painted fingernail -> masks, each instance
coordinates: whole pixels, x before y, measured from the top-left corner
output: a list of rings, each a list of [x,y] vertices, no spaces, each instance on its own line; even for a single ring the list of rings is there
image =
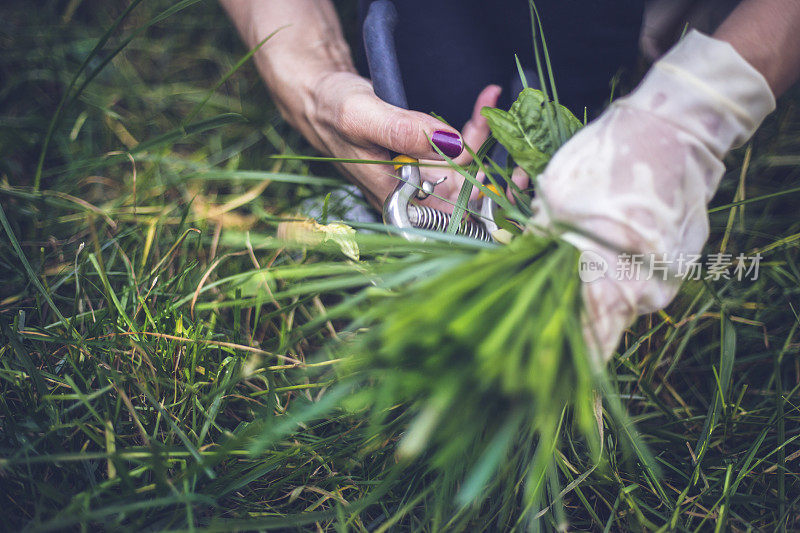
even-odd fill
[[[446,131],[435,131],[431,137],[432,143],[436,145],[444,154],[450,158],[454,158],[460,155],[463,150],[463,143],[461,138],[459,135]]]

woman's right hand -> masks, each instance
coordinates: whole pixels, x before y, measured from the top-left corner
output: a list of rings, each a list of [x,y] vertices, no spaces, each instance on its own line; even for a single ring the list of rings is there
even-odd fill
[[[384,102],[376,96],[370,82],[357,74],[349,72],[333,72],[322,75],[300,95],[291,95],[291,102],[276,95],[285,118],[302,133],[311,144],[326,155],[344,159],[389,160],[389,151],[420,159],[441,159],[431,144],[429,138],[449,157],[456,158],[462,153],[463,145],[460,133],[431,116],[418,112],[401,109]],[[385,199],[395,188],[397,181],[388,165],[352,163],[340,165],[374,206],[380,207]]]
[[[465,142],[476,151],[489,135],[488,125],[479,110],[485,106],[495,107],[501,89],[497,86],[489,86],[478,96],[472,118],[463,128],[464,135],[432,116],[395,107],[382,101],[375,95],[370,81],[352,72],[339,71],[323,74],[302,92],[292,91],[285,95],[275,95],[284,117],[303,134],[305,138],[321,152],[336,158],[385,161],[390,159],[390,151],[428,162],[443,161],[431,143],[435,144],[442,152],[459,164],[468,164],[472,157],[462,149]],[[375,207],[379,208],[396,187],[397,181],[391,166],[359,163],[344,163],[339,165],[360,188]],[[464,179],[442,162],[443,168],[421,167],[422,176],[433,182],[447,176],[446,181],[436,189],[436,195],[444,197],[444,201],[432,196],[423,203],[450,212]]]
[[[221,0],[248,46],[254,47],[273,34],[254,56],[254,60],[274,100],[285,119],[303,134],[312,145],[324,154],[343,159],[388,161],[390,151],[419,159],[425,164],[443,159],[430,143],[436,144],[441,151],[460,165],[468,164],[472,158],[462,149],[465,143],[476,151],[489,135],[489,127],[479,111],[484,106],[495,107],[501,88],[494,85],[487,86],[476,99],[472,117],[462,129],[462,133],[427,114],[401,109],[385,103],[376,96],[370,82],[356,73],[333,3],[328,0]],[[391,165],[344,163],[339,165],[379,210],[398,183]],[[434,182],[447,178],[423,203],[450,213],[464,179],[443,162],[440,168],[421,167],[422,178]]]

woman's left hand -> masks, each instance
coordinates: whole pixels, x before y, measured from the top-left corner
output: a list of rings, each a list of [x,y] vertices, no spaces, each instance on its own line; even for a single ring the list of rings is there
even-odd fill
[[[693,31],[652,68],[640,86],[632,94],[615,102],[602,116],[579,132],[559,150],[538,180],[535,224],[552,227],[556,221],[576,229],[563,236],[599,264],[606,263],[606,274],[583,285],[587,342],[598,359],[609,359],[619,341],[621,334],[637,315],[665,307],[677,293],[680,280],[671,272],[648,277],[643,266],[640,273],[623,271],[632,254],[639,254],[648,260],[665,260],[670,265],[700,253],[709,233],[707,207],[724,173],[723,157],[730,149],[746,141],[776,104],[766,79],[726,43]]]

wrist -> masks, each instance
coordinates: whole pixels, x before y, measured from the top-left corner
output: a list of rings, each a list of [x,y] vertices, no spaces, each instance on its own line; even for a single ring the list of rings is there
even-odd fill
[[[292,125],[302,128],[303,115],[320,81],[333,72],[355,72],[349,48],[343,36],[336,11],[330,0],[221,0],[247,46],[252,49],[266,38],[272,35],[256,52],[253,59],[261,76],[281,112]]]
[[[800,75],[800,34],[797,30],[797,26],[800,21],[800,3],[795,0],[743,0],[714,34],[714,38],[730,43],[739,53],[745,59],[765,77],[776,96],[780,95],[796,82]]]
[[[298,47],[297,39],[286,39],[278,40],[276,33],[274,46],[265,46],[255,56],[256,65],[275,102],[283,115],[290,124],[303,130],[303,125],[318,99],[319,89],[328,78],[335,75],[348,74],[356,75],[356,70],[349,56],[349,51],[346,44],[327,41],[307,42]],[[282,32],[291,29],[286,27]]]
[[[301,132],[310,142],[326,153],[325,145],[315,141],[321,127],[328,126],[326,118],[331,111],[331,100],[336,101],[336,95],[341,92],[342,87],[352,88],[356,81],[364,80],[354,72],[333,68],[329,65],[318,65],[317,68],[305,68],[289,74],[282,74],[267,81],[272,98],[286,121]],[[343,77],[353,79],[341,81]]]

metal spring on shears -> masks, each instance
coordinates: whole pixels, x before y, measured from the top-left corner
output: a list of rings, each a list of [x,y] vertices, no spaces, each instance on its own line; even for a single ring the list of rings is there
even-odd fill
[[[445,232],[452,216],[438,210],[426,206],[412,205],[408,205],[408,212],[409,220],[413,226],[421,229]],[[492,238],[484,227],[475,223],[465,219],[458,230],[457,234],[488,242],[492,242]]]

